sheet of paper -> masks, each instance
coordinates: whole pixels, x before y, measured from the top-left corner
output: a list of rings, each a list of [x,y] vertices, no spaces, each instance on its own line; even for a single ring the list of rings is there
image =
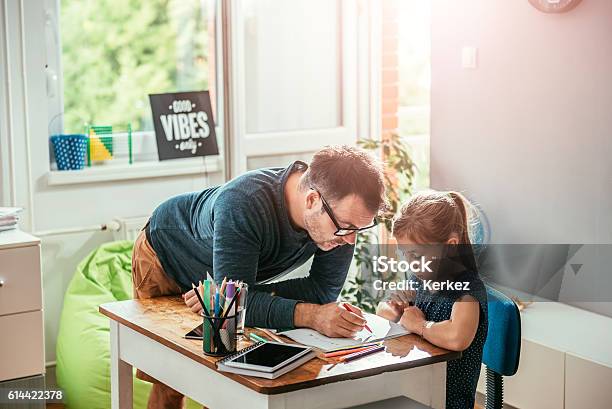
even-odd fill
[[[365,313],[364,316],[366,318],[368,326],[372,329],[372,333],[364,329],[353,338],[331,338],[321,334],[314,330],[303,328],[282,332],[281,334],[286,336],[301,344],[315,347],[324,351],[328,351],[333,349],[350,346],[366,342],[370,342],[402,336],[410,333],[400,325],[373,314]]]

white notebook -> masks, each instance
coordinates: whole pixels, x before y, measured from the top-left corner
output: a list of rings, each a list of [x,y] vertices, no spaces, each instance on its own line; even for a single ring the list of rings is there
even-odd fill
[[[321,334],[315,330],[304,328],[296,329],[282,332],[281,334],[286,336],[301,344],[318,348],[326,352],[334,349],[351,346],[363,343],[376,341],[393,338],[409,334],[410,332],[398,324],[387,320],[379,316],[368,313],[364,313],[368,326],[372,329],[371,333],[365,328],[352,338],[331,338]]]

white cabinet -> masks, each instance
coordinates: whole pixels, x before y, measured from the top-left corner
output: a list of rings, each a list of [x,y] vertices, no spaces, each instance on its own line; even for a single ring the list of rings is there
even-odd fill
[[[38,311],[15,314],[0,317],[0,327],[3,333],[0,339],[0,373],[0,381],[12,379],[21,378],[44,373],[44,360],[42,311]]]
[[[523,339],[521,345],[521,355],[519,368],[516,375],[512,377],[504,377],[504,402],[516,408],[527,409],[556,409],[563,408],[564,396],[564,377],[565,353]],[[486,394],[486,368],[483,364],[477,390],[482,394]]]
[[[539,302],[531,305],[521,313],[522,327],[522,345],[519,369],[516,375],[504,378],[504,402],[518,409],[575,409],[579,408],[608,409],[612,406],[612,331],[612,318],[607,317],[557,302]],[[486,375],[484,364],[478,386],[478,392],[485,394]]]
[[[609,409],[612,405],[612,367],[607,366],[588,360],[573,355],[569,353],[566,356],[565,409],[581,409],[587,406],[591,409]]]
[[[519,408],[556,409],[563,408],[564,372],[564,353],[523,339],[521,354],[521,362],[516,376],[504,378],[505,401],[512,406]]]
[[[0,250],[0,278],[1,282],[0,291],[0,316],[28,311],[41,310],[42,307],[41,302],[40,249],[38,245],[33,245]]]
[[[0,382],[13,379],[43,374],[45,371],[42,302],[42,293],[40,259],[40,243],[38,239],[19,230],[0,232],[0,363]]]

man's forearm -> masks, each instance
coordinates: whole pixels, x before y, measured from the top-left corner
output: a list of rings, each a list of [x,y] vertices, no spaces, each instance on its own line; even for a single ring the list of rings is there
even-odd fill
[[[294,324],[296,328],[302,327],[303,328],[314,328],[314,317],[316,317],[317,310],[320,306],[316,304],[304,303],[298,303],[295,308],[294,313]]]
[[[271,295],[271,294],[254,289],[248,293],[246,320],[246,325],[249,326],[283,329],[295,328],[294,318],[297,301]]]
[[[273,283],[258,285],[258,289],[275,294],[284,298],[294,299],[314,304],[323,304],[335,301],[341,289],[336,286],[332,286],[328,283],[322,282],[318,282],[314,277],[305,277],[303,278],[297,278],[280,281]]]

